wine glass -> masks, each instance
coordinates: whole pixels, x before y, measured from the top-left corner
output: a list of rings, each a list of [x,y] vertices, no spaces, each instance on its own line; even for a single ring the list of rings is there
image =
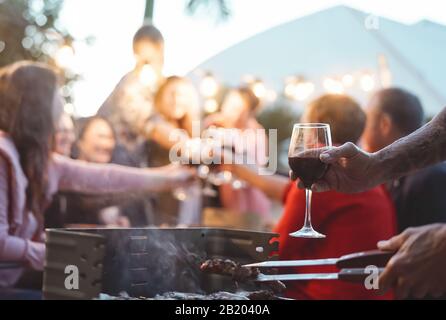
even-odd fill
[[[294,125],[288,155],[289,165],[295,176],[299,177],[305,188],[306,204],[304,226],[299,230],[290,234],[291,237],[314,238],[324,238],[326,236],[314,230],[311,223],[311,199],[312,195],[311,186],[318,180],[322,178],[328,169],[328,165],[324,163],[319,159],[319,155],[324,151],[331,147],[332,143],[331,140],[330,125],[321,123],[302,123]]]

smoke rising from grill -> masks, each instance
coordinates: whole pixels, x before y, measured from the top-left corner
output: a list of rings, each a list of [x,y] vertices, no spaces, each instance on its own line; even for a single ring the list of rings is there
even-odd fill
[[[112,285],[108,288],[103,288],[104,292],[116,294],[123,290],[134,296],[141,296],[152,297],[167,290],[174,291],[202,293],[201,278],[199,267],[205,256],[203,252],[189,241],[182,241],[181,233],[176,234],[165,232],[161,229],[147,232],[143,229],[133,229],[132,235],[126,232],[114,232],[108,239],[108,247],[112,248],[105,264],[104,276],[119,275],[116,279],[110,279]]]

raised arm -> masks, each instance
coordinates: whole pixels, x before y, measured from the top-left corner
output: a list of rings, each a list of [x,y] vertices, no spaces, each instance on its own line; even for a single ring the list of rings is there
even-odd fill
[[[188,168],[170,165],[165,167],[149,169],[144,169],[134,168],[111,164],[94,164],[68,158],[54,154],[53,157],[53,162],[50,170],[54,170],[57,182],[57,189],[63,191],[73,191],[94,194],[102,194],[132,192],[157,192],[169,190],[175,187],[189,183],[194,176],[194,171]]]

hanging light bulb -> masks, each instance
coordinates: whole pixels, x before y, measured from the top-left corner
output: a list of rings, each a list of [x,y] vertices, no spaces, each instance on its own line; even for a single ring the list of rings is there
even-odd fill
[[[252,91],[257,98],[262,99],[265,95],[267,90],[264,84],[261,80],[256,80],[251,86]]]
[[[334,94],[340,94],[344,93],[344,87],[342,83],[342,82],[339,81],[332,78],[327,78],[323,80],[323,85],[327,92]]]
[[[361,88],[366,92],[368,92],[372,91],[375,87],[375,82],[374,77],[370,74],[366,73],[361,76],[360,81]]]
[[[304,82],[298,82],[294,87],[294,89],[293,96],[295,100],[302,101],[306,100],[313,92],[314,90],[314,84],[310,82],[306,82],[302,81]]]
[[[218,90],[218,84],[214,77],[210,74],[207,74],[202,80],[200,84],[200,91],[203,96],[207,98],[209,98],[213,97],[217,94]]]
[[[310,81],[306,81],[304,77],[298,76],[290,76],[285,79],[285,85],[284,92],[287,97],[299,101],[304,101],[313,93],[315,89],[315,85]]]
[[[285,95],[289,98],[294,98],[295,86],[296,85],[292,82],[290,82],[286,84],[284,90]]]
[[[277,98],[277,94],[275,90],[271,89],[269,90],[267,90],[265,97],[267,101],[272,102],[276,100]]]
[[[346,87],[352,87],[354,83],[354,79],[353,75],[349,74],[345,74],[342,78],[342,84]]]
[[[68,69],[73,68],[74,64],[74,61],[75,57],[73,48],[67,45],[65,45],[60,48],[57,51],[54,57],[55,62],[57,66],[64,69]]]
[[[216,100],[214,99],[206,99],[204,103],[204,109],[206,113],[213,113],[217,111],[218,109],[218,104]]]
[[[73,104],[71,103],[66,103],[64,106],[64,112],[71,116],[74,115],[75,111],[75,108]]]

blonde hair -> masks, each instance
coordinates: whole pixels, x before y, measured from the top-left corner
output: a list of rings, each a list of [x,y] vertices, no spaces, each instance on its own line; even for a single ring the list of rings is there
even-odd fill
[[[366,115],[358,103],[352,98],[346,95],[330,94],[326,94],[311,102],[307,107],[304,113],[304,117],[307,122],[325,123],[329,124],[331,129],[333,143],[342,144],[346,142],[357,142],[362,134],[365,127],[366,119]]]

